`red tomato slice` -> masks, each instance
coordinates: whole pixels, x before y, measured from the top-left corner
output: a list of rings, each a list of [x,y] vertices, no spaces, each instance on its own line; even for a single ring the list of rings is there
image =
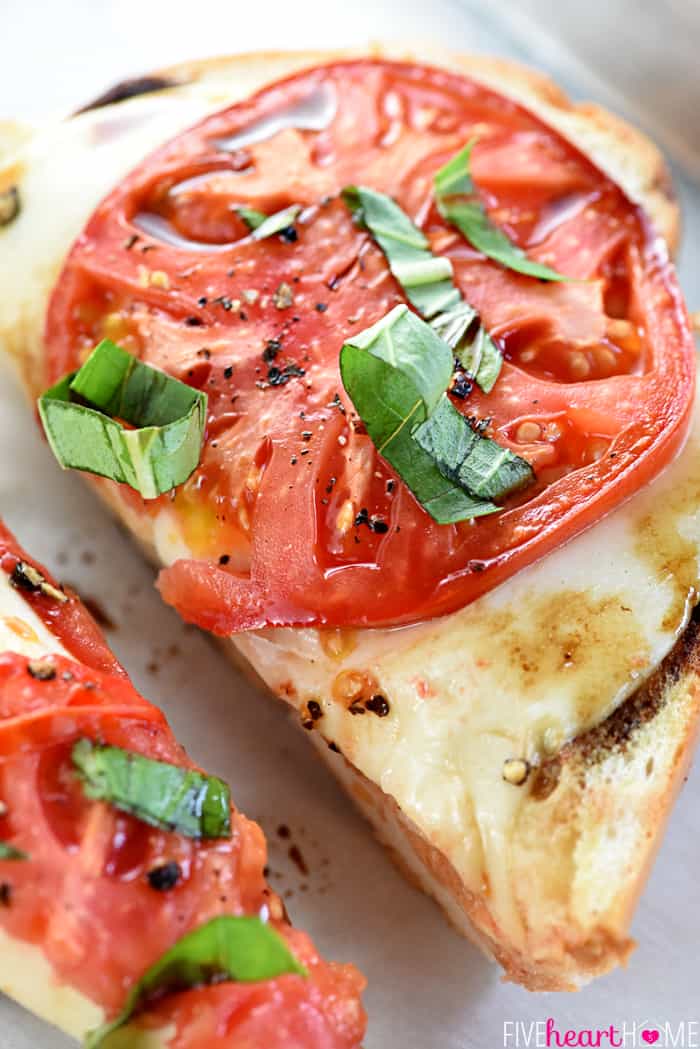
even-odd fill
[[[201,1049],[215,1045],[245,1045],[255,1049],[358,1049],[366,1025],[359,998],[365,982],[354,966],[326,963],[308,938],[288,925],[282,904],[265,881],[266,846],[262,830],[233,809],[231,839],[198,841],[154,828],[104,803],[88,801],[73,769],[70,751],[75,740],[88,737],[188,768],[195,767],[172,734],[162,714],[136,692],[118,663],[107,671],[60,656],[49,657],[56,674],[42,681],[32,674],[25,656],[2,652],[0,668],[0,840],[24,851],[28,860],[0,860],[0,927],[12,936],[40,947],[60,981],[82,992],[113,1016],[118,1012],[132,983],[185,933],[219,914],[265,914],[309,972],[309,978],[289,976],[245,986],[228,983],[164,997],[139,1023],[174,1027],[172,1045],[181,1049]],[[73,597],[74,608],[66,622],[50,615],[48,624],[72,650],[95,653],[97,628]],[[167,891],[157,891],[149,882],[148,873],[171,861],[180,867],[176,885]],[[2,568],[27,558],[4,528]],[[23,594],[40,614],[49,598]]]
[[[291,77],[202,122],[148,158],[97,209],[72,251],[52,297],[46,328],[50,380],[75,367],[100,336],[109,334],[139,356],[209,393],[208,437],[199,468],[174,497],[146,505],[127,489],[122,496],[148,514],[168,506],[198,560],[178,562],[160,576],[161,593],[188,619],[222,634],[274,624],[388,625],[415,621],[458,609],[593,523],[653,478],[680,448],[688,430],[694,386],[694,350],[681,295],[665,249],[638,206],[562,136],[517,104],[466,78],[415,65],[369,60],[325,66]],[[353,181],[390,193],[424,230],[435,250],[452,258],[457,282],[504,350],[505,364],[493,392],[454,401],[467,414],[490,420],[489,433],[532,462],[538,481],[492,517],[450,526],[436,525],[380,456],[356,421],[339,379],[338,354],[344,340],[380,318],[403,297],[373,239],[357,228],[337,194]],[[491,216],[530,255],[577,279],[577,283],[546,284],[508,271],[477,253],[434,209],[431,177],[474,134],[473,174]],[[253,241],[237,213],[240,204],[270,213],[294,202],[305,206],[295,236]],[[322,130],[308,130],[308,112],[328,118]]]
[[[22,595],[38,616],[67,649],[80,661],[93,668],[123,674],[123,670],[107,645],[96,622],[76,595],[69,590],[65,591],[67,600],[63,602],[41,592],[22,591]],[[11,576],[19,562],[29,564],[52,586],[58,588],[58,584],[45,567],[28,556],[0,519],[0,570]]]

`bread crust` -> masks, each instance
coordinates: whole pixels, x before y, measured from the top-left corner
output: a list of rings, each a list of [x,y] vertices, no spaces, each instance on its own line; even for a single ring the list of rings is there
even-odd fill
[[[522,865],[521,915],[527,930],[525,946],[516,947],[491,916],[487,890],[481,895],[468,891],[448,857],[405,817],[394,800],[328,747],[319,732],[311,735],[333,770],[411,878],[438,901],[454,925],[500,963],[508,978],[532,990],[571,990],[626,960],[634,945],[626,929],[659,844],[670,809],[690,759],[700,712],[700,636],[694,622],[655,676],[598,728],[574,741],[538,771],[532,797],[517,828],[517,847]],[[609,173],[642,206],[673,252],[678,243],[679,213],[667,167],[658,149],[641,133],[600,107],[587,103],[573,104],[550,79],[508,60],[393,47],[373,49],[376,56],[425,62],[478,79],[537,113]],[[331,52],[266,52],[181,63],[151,74],[179,84],[184,91],[191,82],[211,89],[212,109],[217,104],[217,83],[236,78],[256,90],[261,83],[309,66],[368,55],[368,51],[343,50]],[[634,851],[605,907],[596,911],[596,832],[614,827],[622,797]],[[155,548],[148,524],[131,513],[108,485],[96,483],[97,490],[157,563]],[[537,893],[556,911],[556,933],[528,926],[529,895]],[[557,855],[571,873],[570,883],[554,884],[550,876]],[[226,654],[260,681],[254,667],[246,663],[233,641],[225,641]],[[36,360],[24,373],[30,386],[43,371]],[[585,889],[574,901],[573,880]]]

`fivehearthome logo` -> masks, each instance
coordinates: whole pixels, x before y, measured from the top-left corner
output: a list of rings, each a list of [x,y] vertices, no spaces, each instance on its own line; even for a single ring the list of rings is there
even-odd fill
[[[518,1021],[506,1020],[503,1024],[503,1049],[650,1049],[700,1049],[700,1020],[689,1020],[676,1022],[647,1020],[602,1024],[586,1028],[568,1028],[551,1018],[534,1021]]]

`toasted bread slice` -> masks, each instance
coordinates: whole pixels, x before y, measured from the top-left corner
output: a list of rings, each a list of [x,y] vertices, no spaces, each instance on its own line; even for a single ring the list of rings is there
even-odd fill
[[[287,628],[241,635],[224,642],[230,654],[297,710],[313,741],[412,878],[437,899],[456,927],[501,963],[508,977],[532,989],[571,989],[625,961],[633,945],[628,933],[629,920],[687,765],[697,722],[697,630],[687,621],[697,581],[700,537],[697,466],[700,425],[696,420],[687,448],[661,478],[587,533],[457,614],[399,631],[328,632]],[[268,82],[306,66],[348,56],[344,53],[254,54],[185,64],[160,72],[162,89],[88,112],[40,136],[6,162],[6,182],[19,182],[24,211],[0,237],[0,278],[7,293],[0,307],[0,336],[19,362],[30,393],[38,393],[44,372],[42,320],[48,294],[68,247],[98,200],[145,152],[210,110],[239,99]],[[511,63],[479,57],[422,54],[418,57],[479,79],[536,112],[589,155],[639,201],[671,248],[677,243],[679,219],[666,168],[656,148],[633,128],[594,105],[574,105],[547,79]],[[146,517],[124,501],[112,484],[94,481],[96,488],[158,564],[189,554],[175,520],[167,512]],[[503,780],[504,762],[517,757],[535,725],[546,736],[547,752],[521,785]],[[347,702],[358,680],[384,698],[374,716],[352,717]],[[64,208],[61,193],[79,177],[81,189]],[[309,716],[309,700],[321,707],[321,719]],[[49,174],[42,165],[48,155],[59,158]]]

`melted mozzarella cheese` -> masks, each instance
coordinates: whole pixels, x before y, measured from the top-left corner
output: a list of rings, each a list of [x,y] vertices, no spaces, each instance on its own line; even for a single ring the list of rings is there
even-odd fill
[[[503,762],[519,756],[534,764],[610,714],[658,665],[685,626],[697,586],[700,545],[700,422],[697,418],[686,449],[658,480],[585,534],[454,615],[407,629],[357,631],[335,641],[317,630],[272,629],[231,639],[271,688],[303,710],[311,698],[322,704],[323,716],[316,729],[397,802],[406,817],[449,858],[468,888],[479,894],[488,883],[491,911],[516,942],[524,936],[508,869],[508,841],[529,792],[502,781]],[[41,358],[41,320],[49,291],[66,250],[97,202],[123,173],[151,149],[213,108],[239,99],[270,80],[309,63],[306,57],[293,56],[213,68],[201,82],[85,115],[40,134],[7,166],[19,174],[24,207],[19,219],[0,233],[0,335],[17,356]],[[190,554],[179,521],[168,511],[146,518],[118,500],[118,510],[134,533],[166,563]],[[333,695],[334,681],[347,669],[370,675],[390,703],[389,717],[354,716]],[[590,125],[581,120],[580,138],[588,153],[595,146]],[[561,126],[562,114],[532,101],[543,118]],[[637,197],[639,187],[625,182],[625,190]]]

